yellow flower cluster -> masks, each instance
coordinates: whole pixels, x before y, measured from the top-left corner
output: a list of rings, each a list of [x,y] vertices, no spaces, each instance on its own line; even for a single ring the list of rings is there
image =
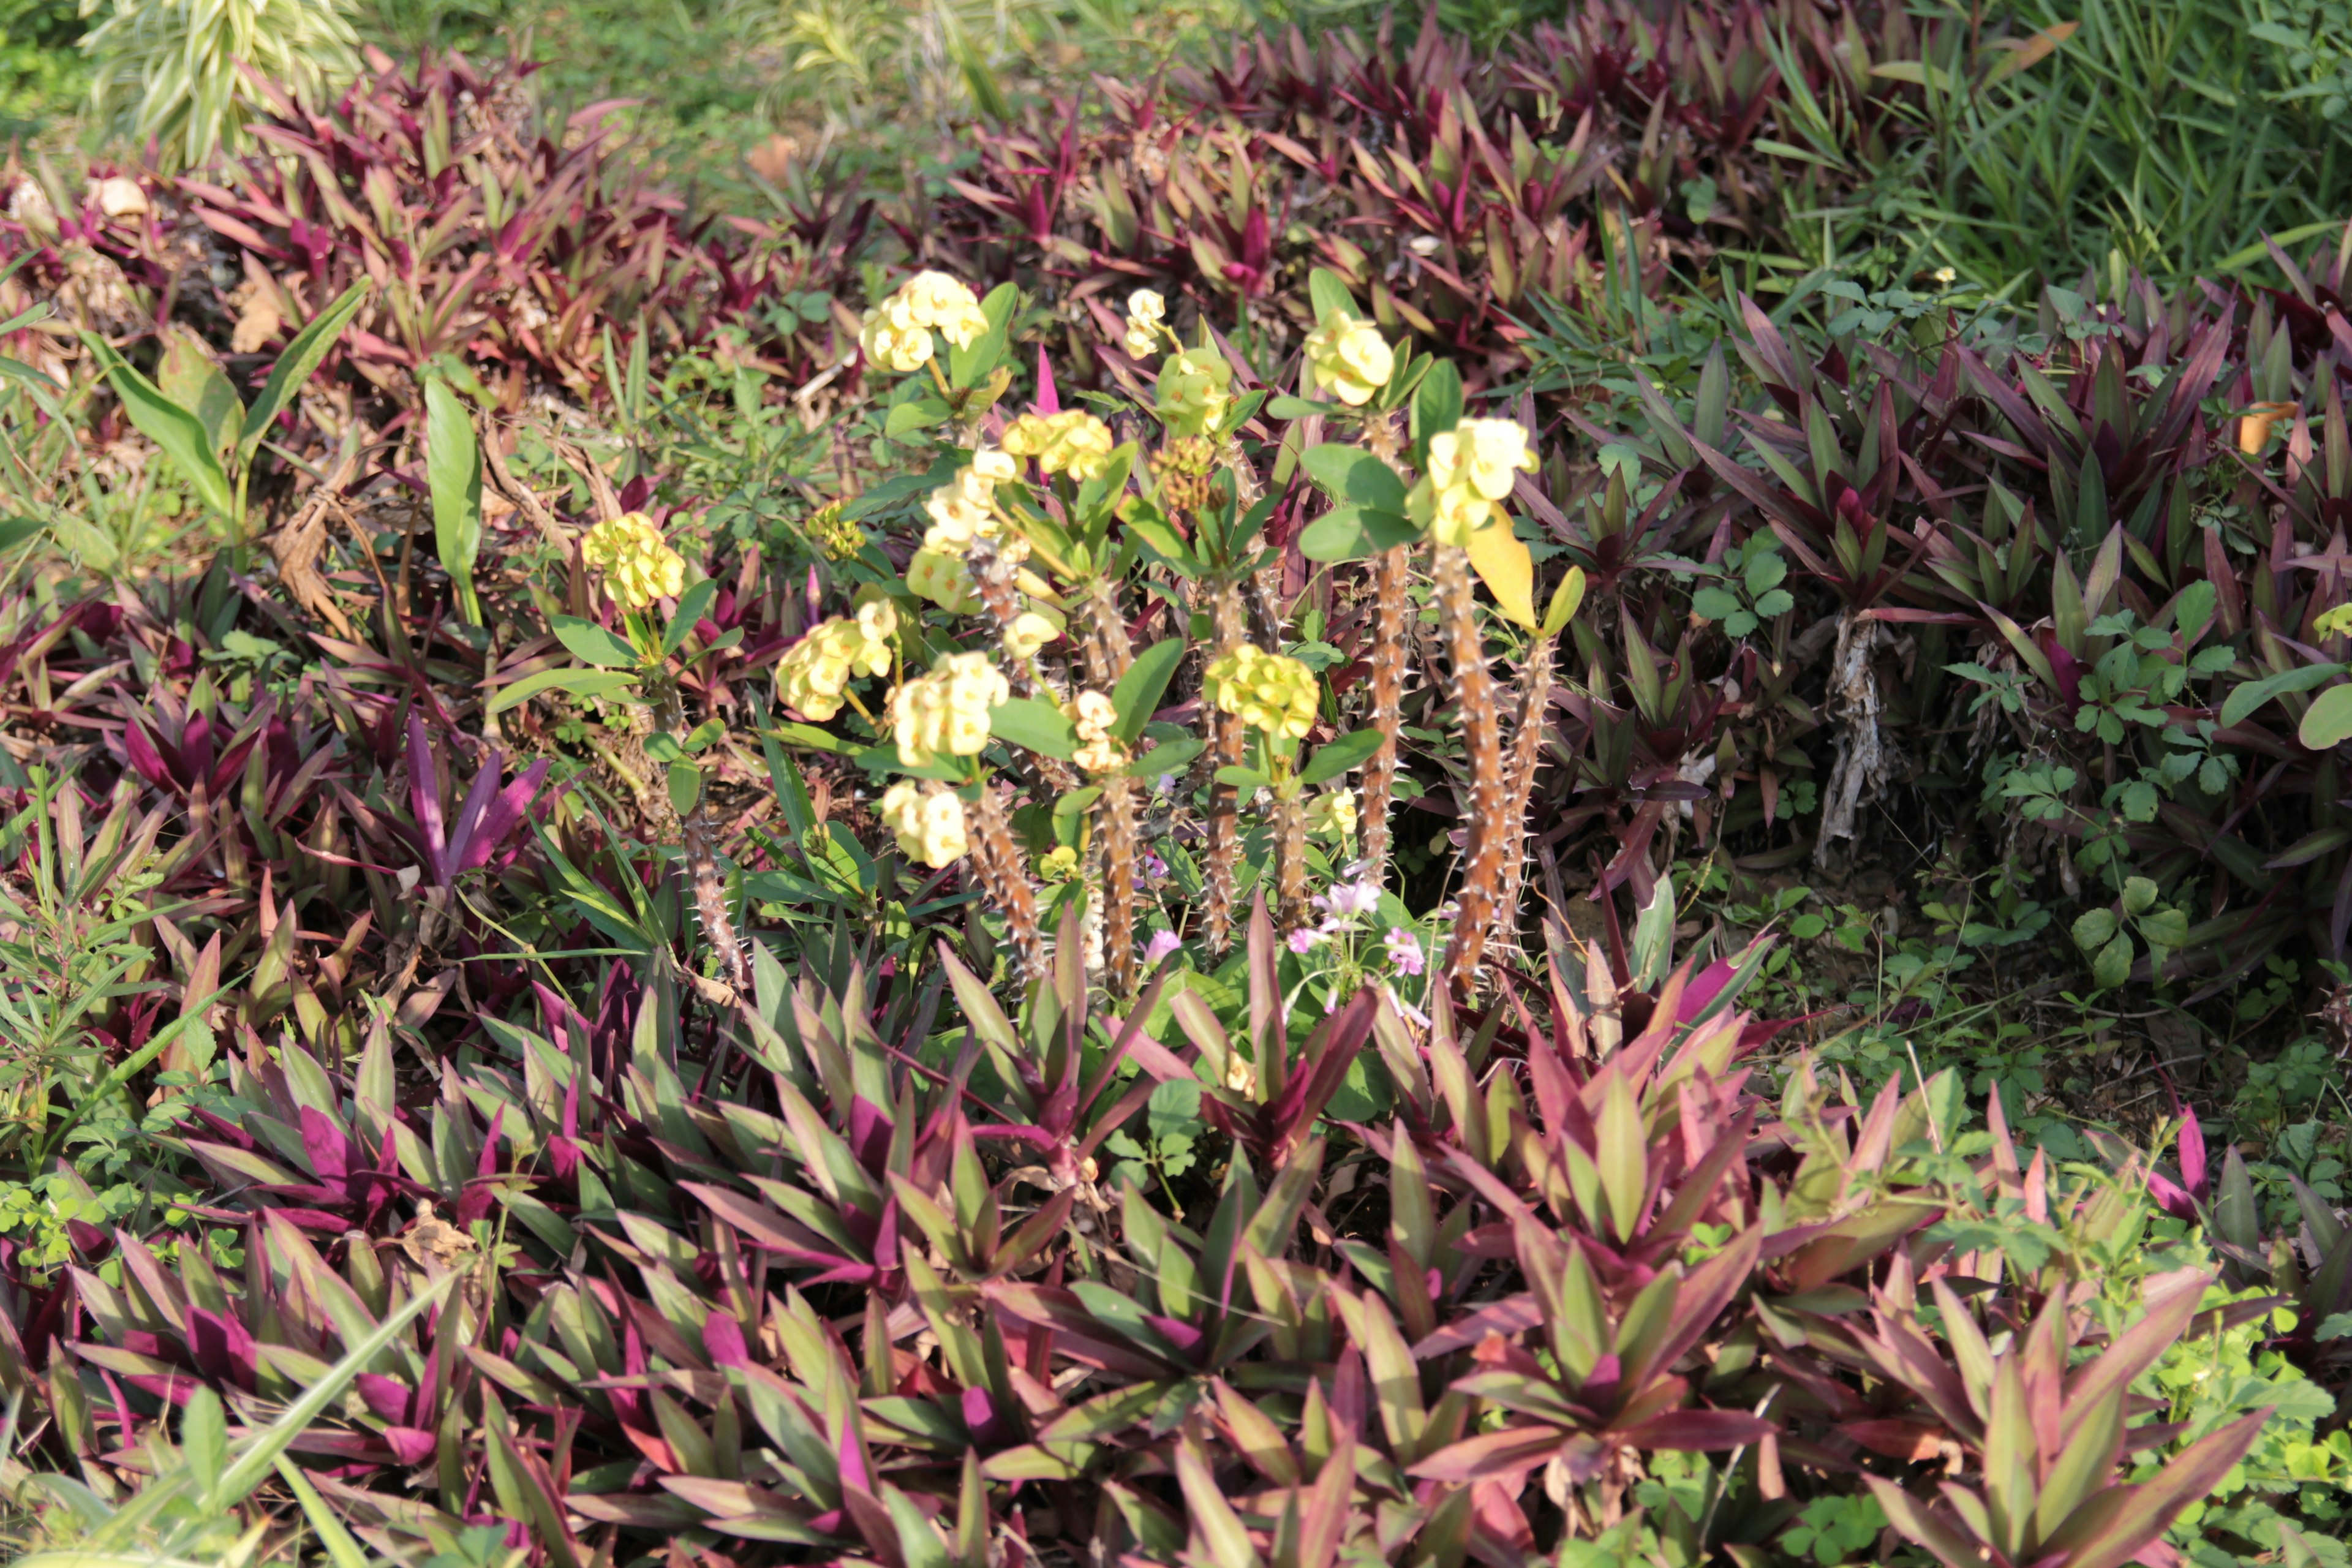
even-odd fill
[[[1073,880],[1077,874],[1079,862],[1076,849],[1068,846],[1058,846],[1037,858],[1037,871],[1042,879],[1051,882]]]
[[[1024,610],[1002,632],[1003,644],[1007,656],[1016,660],[1025,661],[1034,657],[1044,646],[1061,635],[1063,627],[1054,617],[1036,610]]]
[[[909,591],[954,615],[969,615],[978,608],[981,601],[966,563],[959,557],[928,550],[919,550],[911,557],[904,575]]]
[[[2352,603],[2336,606],[2322,613],[2314,623],[2315,634],[2323,637],[2342,635],[2352,631]]]
[[[788,651],[778,668],[777,681],[780,700],[815,721],[827,721],[838,712],[848,680],[855,675],[880,675],[891,668],[891,640],[898,626],[895,608],[886,600],[877,600],[861,606],[854,619],[832,618],[821,623]]]
[[[983,447],[974,452],[972,461],[958,470],[952,479],[929,495],[924,507],[932,522],[922,543],[925,551],[960,558],[967,555],[974,539],[996,540],[1003,531],[993,511],[994,485],[1014,479],[1018,468],[1008,452]],[[1026,542],[1008,534],[999,547],[1016,562],[1027,555]]]
[[[1498,517],[1497,504],[1511,495],[1517,472],[1535,472],[1538,463],[1522,426],[1509,419],[1473,418],[1461,421],[1454,430],[1434,435],[1429,446],[1427,480],[1431,489],[1429,523],[1434,540],[1442,545],[1467,546],[1472,534]]]
[[[803,525],[803,530],[811,542],[831,561],[845,560],[856,555],[866,541],[862,529],[845,516],[843,503],[835,501],[825,505],[811,515]]]
[[[910,767],[925,766],[943,755],[968,756],[979,754],[990,736],[990,710],[1010,699],[1009,682],[982,652],[948,654],[926,675],[906,681],[891,695],[890,718],[901,763]]]
[[[1216,346],[1182,348],[1162,366],[1158,384],[1158,409],[1172,436],[1194,436],[1204,434],[1221,422],[1230,405],[1231,366]]]
[[[1318,706],[1317,682],[1311,670],[1301,660],[1284,655],[1268,653],[1250,644],[1242,644],[1211,663],[1204,674],[1204,694],[1215,707],[1278,739],[1302,740],[1313,726]]]
[[[965,810],[958,795],[937,783],[923,784],[903,780],[890,786],[882,798],[879,814],[883,824],[895,834],[900,852],[935,869],[946,867],[968,852]]]
[[[1073,700],[1064,705],[1063,712],[1072,720],[1079,743],[1073,759],[1080,768],[1090,773],[1110,773],[1124,765],[1127,760],[1126,749],[1109,731],[1118,717],[1111,698],[1097,690],[1080,690]]]
[[[1124,347],[1130,356],[1140,361],[1157,351],[1166,311],[1165,300],[1157,291],[1145,289],[1134,291],[1129,299],[1129,312],[1125,325]]]
[[[604,574],[608,590],[617,605],[632,611],[683,592],[685,563],[644,512],[633,512],[595,525],[582,540],[583,558],[587,565]]]
[[[1356,797],[1352,790],[1339,789],[1318,795],[1307,805],[1307,821],[1310,832],[1328,835],[1341,838],[1352,838],[1358,824],[1358,809]]]
[[[1066,473],[1081,481],[1099,479],[1106,471],[1115,445],[1111,430],[1101,419],[1085,410],[1069,410],[1049,416],[1022,414],[1004,433],[1004,451],[1015,457],[1035,458],[1045,475]]]
[[[909,279],[865,322],[860,342],[867,361],[903,374],[918,369],[935,355],[934,330],[955,348],[968,347],[988,331],[988,322],[971,289],[956,279],[938,271],[923,271]]]
[[[1307,335],[1304,347],[1305,361],[1314,385],[1329,391],[1348,406],[1361,406],[1391,379],[1394,366],[1393,351],[1372,324],[1334,312]]]

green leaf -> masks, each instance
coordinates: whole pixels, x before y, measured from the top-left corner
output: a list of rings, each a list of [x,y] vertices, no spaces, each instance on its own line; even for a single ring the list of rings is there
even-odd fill
[[[2158,890],[2156,883],[2148,878],[2138,876],[2126,878],[2121,896],[2121,903],[2125,913],[2129,916],[2141,915],[2155,905]]]
[[[1638,916],[1632,953],[1634,969],[1633,984],[1645,990],[1664,981],[1671,966],[1671,946],[1675,916],[1675,897],[1671,875],[1659,877],[1651,902],[1641,909]]]
[[[1392,514],[1403,513],[1407,489],[1394,469],[1364,448],[1328,442],[1307,450],[1302,462],[1311,479],[1336,501]]]
[[[238,438],[245,413],[232,384],[215,361],[192,334],[173,332],[158,365],[157,384],[170,401],[194,414],[205,431],[212,450],[219,454]]]
[[[2085,952],[2093,952],[2107,943],[2114,936],[2117,928],[2116,916],[2106,909],[2095,909],[2084,912],[2074,924],[2073,935],[2077,946]]]
[[[2343,675],[2346,666],[2332,663],[2307,666],[2235,686],[2221,704],[2220,721],[2224,728],[2236,727],[2278,695],[2312,689]]]
[[[1429,370],[1415,393],[1412,421],[1413,468],[1426,470],[1428,445],[1433,435],[1454,429],[1460,422],[1465,405],[1461,376],[1449,361],[1440,360]]]
[[[886,420],[885,432],[887,437],[894,437],[942,424],[950,417],[951,412],[947,403],[936,398],[923,398],[892,406]]]
[[[1271,781],[1266,774],[1238,765],[1226,765],[1217,769],[1214,775],[1215,782],[1234,787],[1245,793],[1264,787]]]
[[[672,617],[664,634],[663,651],[666,657],[676,652],[698,622],[706,616],[715,598],[718,585],[714,579],[704,578],[688,586],[679,596],[677,611]]]
[[[1110,731],[1117,739],[1131,747],[1141,736],[1186,650],[1181,637],[1161,640],[1138,654],[1113,689],[1112,700],[1118,717]]]
[[[28,516],[16,516],[0,520],[0,555],[10,554],[44,531],[48,525],[39,518]]]
[[[456,392],[439,376],[430,376],[425,382],[427,474],[434,515],[436,553],[457,590],[467,621],[481,625],[481,614],[472,578],[481,542],[482,460],[470,416]]]
[[[182,1449],[200,1498],[208,1500],[217,1487],[226,1467],[228,1451],[225,1411],[218,1395],[209,1388],[198,1387],[182,1414]]]
[[[1345,412],[1344,405],[1333,403],[1309,400],[1293,396],[1283,395],[1271,398],[1266,405],[1267,415],[1276,419],[1294,420],[1318,415],[1332,415]]]
[[[363,279],[316,316],[292,341],[276,362],[261,391],[245,415],[238,447],[241,459],[248,462],[272,423],[306,383],[366,300],[373,284]]]
[[[634,672],[604,669],[562,668],[537,672],[499,689],[486,709],[488,713],[501,712],[548,691],[563,690],[583,697],[604,697],[631,689],[638,679]]]
[[[1132,758],[1121,772],[1129,777],[1155,777],[1171,774],[1186,767],[1205,750],[1205,742],[1196,738],[1188,737],[1164,742]]]
[[[1351,505],[1339,505],[1312,522],[1298,535],[1300,552],[1310,561],[1333,562],[1369,559],[1397,546],[1411,544],[1420,538],[1420,531],[1401,513],[1377,510]]]
[[[1012,700],[990,710],[990,731],[998,738],[1037,753],[1066,761],[1074,757],[1078,745],[1074,724],[1052,703],[1034,698]]]
[[[1315,268],[1309,273],[1310,302],[1318,324],[1336,315],[1360,320],[1361,313],[1348,286],[1339,275],[1327,268]]]
[[[197,416],[173,403],[126,361],[102,337],[85,331],[81,337],[106,374],[132,424],[158,446],[189,479],[200,501],[221,519],[236,521],[236,502],[225,470]]]
[[[2128,935],[2118,934],[2095,955],[2093,966],[2095,982],[2103,989],[2112,989],[2121,986],[2128,978],[2133,958],[2133,947]]]
[[[1389,737],[1385,731],[1375,729],[1350,732],[1317,750],[1301,771],[1299,776],[1301,783],[1311,785],[1339,777],[1370,759]]]
[[[2298,731],[2298,739],[2305,748],[2315,751],[2329,750],[2352,735],[2352,682],[2332,687],[2318,697],[2305,715]]]
[[[1691,606],[1694,613],[1707,620],[1717,621],[1726,619],[1741,609],[1741,601],[1736,594],[1723,587],[1711,585],[1698,590],[1692,596]]]
[[[691,814],[700,801],[703,784],[701,769],[691,762],[671,762],[666,769],[666,780],[668,796],[674,809],[682,819]]]
[[[566,648],[588,665],[608,668],[635,668],[639,662],[638,654],[625,639],[597,623],[579,617],[559,614],[550,616],[551,626]]]

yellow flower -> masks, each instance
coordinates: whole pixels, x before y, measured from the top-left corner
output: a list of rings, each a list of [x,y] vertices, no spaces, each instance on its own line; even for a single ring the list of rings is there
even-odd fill
[[[1514,420],[1473,418],[1461,421],[1454,429],[1433,437],[1429,451],[1429,474],[1440,490],[1465,484],[1486,500],[1499,502],[1511,496],[1517,472],[1535,472],[1537,464],[1524,428]]]
[[[2352,633],[2352,603],[2336,606],[2320,615],[2314,624],[2315,634],[2323,637]]]
[[[1343,789],[1320,794],[1309,803],[1306,815],[1310,832],[1328,835],[1341,838],[1351,838],[1356,829],[1358,818],[1357,800],[1353,792]]]
[[[996,541],[1000,551],[1016,563],[1029,554],[1026,541],[1004,533],[994,513],[994,486],[1015,478],[1018,466],[1010,452],[982,447],[974,453],[972,461],[958,470],[953,479],[926,498],[926,512],[933,520],[924,540],[924,550],[961,558],[968,555],[974,540]]]
[[[910,592],[950,613],[959,615],[971,614],[981,603],[967,566],[960,557],[927,549],[917,552],[907,567],[904,578]]]
[[[946,867],[967,852],[968,841],[963,805],[954,794],[937,783],[919,785],[914,781],[899,781],[887,791],[880,804],[880,820],[895,834],[900,852],[935,869]]]
[[[1018,457],[1034,457],[1045,474],[1067,473],[1082,481],[1099,478],[1106,470],[1115,443],[1109,427],[1097,417],[1083,410],[1070,410],[1050,416],[1025,414],[1017,416],[1004,437],[1004,451]]]
[[[1073,759],[1080,768],[1089,773],[1110,773],[1124,765],[1128,758],[1125,748],[1109,731],[1118,720],[1117,709],[1109,697],[1093,689],[1080,690],[1073,700],[1064,705],[1064,712],[1072,720],[1079,743]]]
[[[877,600],[861,606],[855,619],[831,618],[820,624],[788,652],[779,666],[777,679],[780,699],[815,721],[828,721],[839,711],[848,679],[855,675],[877,675],[888,670],[897,623],[896,610],[886,601]]]
[[[1156,291],[1146,289],[1135,290],[1129,297],[1123,345],[1129,356],[1140,360],[1151,355],[1160,346],[1166,309],[1164,299]]]
[[[1335,313],[1311,331],[1305,343],[1305,358],[1312,382],[1350,406],[1361,406],[1391,377],[1394,363],[1393,351],[1372,324]]]
[[[975,756],[985,745],[990,734],[990,710],[1010,699],[1010,684],[982,652],[946,655],[927,675],[904,682],[892,695],[890,711],[894,734],[902,763],[911,767],[925,766],[942,755]]]
[[[1255,1096],[1257,1082],[1254,1064],[1237,1052],[1230,1054],[1225,1077],[1225,1085],[1231,1091],[1246,1096]]]
[[[935,331],[957,348],[968,347],[988,330],[988,321],[970,287],[938,271],[923,271],[908,279],[865,323],[860,342],[868,361],[901,374],[912,372],[931,359],[938,350],[931,332]]]
[[[1242,644],[1213,662],[1204,673],[1204,695],[1215,707],[1278,739],[1303,739],[1314,724],[1318,697],[1314,673],[1301,661],[1288,656],[1268,653],[1250,644]]]
[[[827,504],[813,513],[803,525],[804,531],[828,560],[840,561],[856,556],[866,542],[864,531],[854,522],[845,518],[843,502],[835,501]]]
[[[1202,435],[1221,422],[1230,404],[1231,366],[1215,346],[1182,348],[1162,366],[1158,384],[1158,410],[1172,436]]]
[[[1062,628],[1055,620],[1036,610],[1023,611],[1002,634],[1003,644],[1007,656],[1021,662],[1031,658],[1045,645],[1059,636]]]
[[[633,512],[593,526],[583,540],[583,558],[586,564],[604,574],[608,592],[619,606],[632,611],[683,591],[685,563],[645,513]]]
[[[1468,546],[1472,535],[1498,518],[1497,504],[1511,494],[1517,472],[1534,472],[1538,465],[1523,428],[1511,419],[1469,419],[1431,439],[1426,478],[1412,498],[1414,519],[1426,524],[1440,545]]]
[[[928,269],[914,276],[902,285],[897,297],[907,301],[913,320],[919,326],[935,330],[956,348],[967,348],[988,330],[988,322],[976,296],[967,285],[945,274]]]
[[[1059,846],[1039,858],[1036,868],[1042,879],[1050,881],[1066,880],[1076,877],[1079,859],[1076,849],[1067,846]]]
[[[914,321],[912,311],[903,300],[895,298],[866,318],[861,335],[861,347],[868,361],[899,374],[912,373],[932,358],[936,346],[929,330]]]

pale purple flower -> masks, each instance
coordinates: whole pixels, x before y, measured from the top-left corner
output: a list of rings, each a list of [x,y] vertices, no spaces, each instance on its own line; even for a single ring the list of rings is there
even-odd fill
[[[1157,855],[1147,853],[1143,858],[1143,872],[1146,878],[1155,880],[1167,878],[1170,869],[1166,862]]]
[[[1181,947],[1181,942],[1176,933],[1168,930],[1160,930],[1150,935],[1144,951],[1144,963],[1155,966]]]
[[[1370,879],[1335,884],[1328,893],[1318,897],[1314,901],[1338,921],[1373,912],[1377,909],[1381,894],[1380,884]]]
[[[1401,973],[1417,977],[1423,973],[1425,965],[1423,951],[1417,938],[1410,931],[1402,928],[1390,928],[1384,942],[1385,950],[1390,962]]]
[[[1290,932],[1286,940],[1290,951],[1296,954],[1305,955],[1328,940],[1322,932],[1309,928],[1300,928]]]

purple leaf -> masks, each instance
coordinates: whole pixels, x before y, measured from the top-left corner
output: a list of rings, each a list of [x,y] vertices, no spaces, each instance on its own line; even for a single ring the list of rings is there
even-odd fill
[[[408,768],[412,809],[426,850],[427,867],[437,885],[446,885],[450,879],[448,848],[433,754],[422,718],[412,710],[407,725]]]
[[[187,1316],[189,1352],[197,1367],[208,1379],[230,1381],[247,1393],[254,1392],[258,1367],[255,1340],[240,1321],[197,1307],[190,1307]]]

